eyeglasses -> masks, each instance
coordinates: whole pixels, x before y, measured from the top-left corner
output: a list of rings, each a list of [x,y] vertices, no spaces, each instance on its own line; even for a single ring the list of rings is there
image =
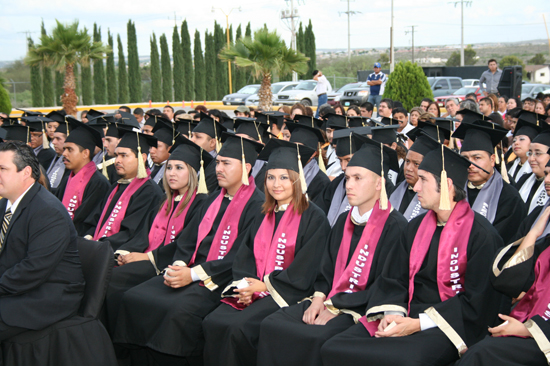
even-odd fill
[[[539,151],[531,152],[533,151],[528,151],[526,155],[529,157],[534,156],[537,158],[548,153]]]

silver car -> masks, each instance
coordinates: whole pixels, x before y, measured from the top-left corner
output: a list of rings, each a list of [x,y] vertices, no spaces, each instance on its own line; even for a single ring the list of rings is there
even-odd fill
[[[277,98],[278,93],[291,90],[299,83],[297,82],[276,82],[271,85],[271,88],[273,96],[273,102],[275,102]],[[254,94],[246,99],[245,105],[250,106],[259,106],[259,98],[258,94]]]
[[[317,106],[318,102],[318,98],[315,89],[317,85],[317,81],[313,80],[305,80],[299,82],[294,88],[293,90],[278,93],[277,99],[274,102],[275,104],[280,105],[293,105],[297,103],[301,103],[305,106]]]

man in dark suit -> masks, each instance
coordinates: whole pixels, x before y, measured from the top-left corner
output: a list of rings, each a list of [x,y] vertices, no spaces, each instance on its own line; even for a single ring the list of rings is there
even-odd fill
[[[0,210],[2,222],[0,230],[0,342],[28,329],[35,330],[42,329],[77,313],[84,290],[84,280],[77,248],[77,233],[67,212],[59,200],[38,183],[40,172],[38,159],[29,146],[21,142],[14,141],[0,144],[0,197]]]

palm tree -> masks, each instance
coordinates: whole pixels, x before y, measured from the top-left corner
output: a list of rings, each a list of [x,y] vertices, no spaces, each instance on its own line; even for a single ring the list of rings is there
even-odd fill
[[[64,83],[64,92],[61,98],[63,109],[69,114],[76,116],[77,111],[76,107],[78,98],[75,92],[76,87],[74,69],[77,64],[88,66],[91,60],[97,60],[105,58],[107,53],[112,52],[111,48],[101,42],[93,42],[86,29],[82,30],[77,29],[79,24],[77,20],[71,24],[64,24],[56,20],[57,25],[53,30],[50,35],[45,34],[41,36],[40,43],[29,49],[25,61],[29,65],[41,65],[55,68],[56,70],[65,72]]]
[[[271,32],[264,28],[255,31],[254,39],[248,37],[237,41],[237,43],[229,47],[225,47],[219,54],[219,58],[225,61],[233,61],[237,67],[249,68],[254,77],[261,80],[261,86],[258,93],[259,99],[259,108],[263,110],[271,110],[272,102],[271,79],[273,74],[287,74],[293,71],[303,74],[307,71],[307,61],[310,59],[301,53],[288,48],[283,40],[279,37],[275,31]]]

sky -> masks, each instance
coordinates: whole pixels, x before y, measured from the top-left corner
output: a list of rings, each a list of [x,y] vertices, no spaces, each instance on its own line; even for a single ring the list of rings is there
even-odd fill
[[[37,43],[40,33],[40,26],[43,18],[47,31],[51,31],[57,20],[66,23],[76,20],[91,31],[95,21],[101,28],[103,41],[107,42],[107,30],[120,35],[126,49],[126,26],[129,19],[135,21],[137,34],[139,54],[145,56],[150,54],[150,36],[154,31],[158,37],[164,32],[171,41],[175,20],[179,28],[183,19],[187,19],[192,41],[196,29],[200,31],[203,43],[205,30],[212,31],[215,20],[225,26],[226,19],[222,10],[228,14],[230,10],[229,21],[235,30],[240,22],[244,28],[250,20],[253,30],[262,27],[265,22],[269,29],[276,29],[285,40],[290,41],[290,31],[287,23],[279,18],[281,11],[290,8],[290,0],[207,0],[192,2],[188,0],[156,0],[152,1],[134,0],[95,0],[91,1],[57,0],[0,0],[0,61],[9,61],[23,58],[26,52],[26,31]],[[547,0],[530,0],[520,4],[514,0],[473,0],[464,10],[465,43],[512,42],[547,38],[542,12],[550,23],[550,6]],[[394,39],[396,47],[411,46],[410,26],[415,25],[415,45],[460,45],[460,4],[456,7],[448,1],[436,0],[394,0]],[[317,49],[347,49],[348,37],[348,0],[295,0],[294,4],[298,11],[302,22],[307,23],[311,19],[316,39]],[[357,0],[349,2],[349,10],[357,12],[350,17],[351,31],[351,48],[371,48],[390,47],[391,0]]]

